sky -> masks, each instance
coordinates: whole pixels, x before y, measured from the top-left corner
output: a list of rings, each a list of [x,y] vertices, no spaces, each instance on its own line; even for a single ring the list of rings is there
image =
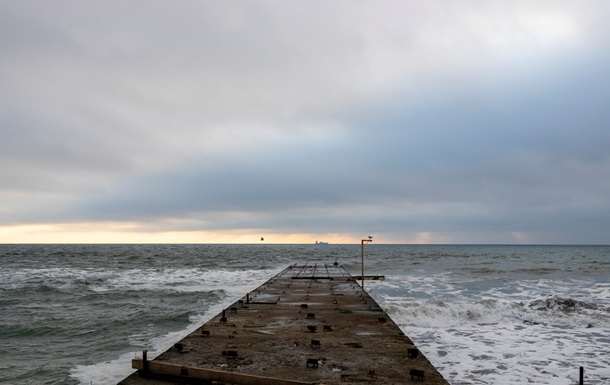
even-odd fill
[[[610,1],[482,1],[362,1],[263,1],[5,0],[0,2],[0,243],[262,243],[312,243],[317,240],[335,243],[356,243],[372,234],[375,243],[610,244]]]

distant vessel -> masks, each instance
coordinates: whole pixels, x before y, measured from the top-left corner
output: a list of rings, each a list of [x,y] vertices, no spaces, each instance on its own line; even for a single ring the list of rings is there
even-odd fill
[[[318,245],[327,245],[330,243],[321,241],[316,241],[315,244]]]

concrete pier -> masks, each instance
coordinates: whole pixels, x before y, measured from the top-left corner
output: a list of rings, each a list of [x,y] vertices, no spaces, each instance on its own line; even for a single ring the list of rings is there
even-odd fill
[[[342,267],[331,265],[292,265],[229,307],[155,359],[145,356],[132,360],[132,367],[139,370],[122,381],[118,385],[185,384],[295,385],[312,384],[402,384],[415,383],[436,385],[448,383],[411,341],[379,306]]]

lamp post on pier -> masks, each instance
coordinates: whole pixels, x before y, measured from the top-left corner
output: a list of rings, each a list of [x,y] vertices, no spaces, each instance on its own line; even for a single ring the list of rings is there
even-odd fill
[[[368,239],[362,239],[361,242],[361,248],[362,264],[362,268],[361,285],[363,289],[364,287],[364,245],[372,242],[372,236],[368,236]]]

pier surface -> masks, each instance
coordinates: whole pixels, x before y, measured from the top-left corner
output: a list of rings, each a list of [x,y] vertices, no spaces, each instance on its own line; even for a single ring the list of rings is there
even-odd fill
[[[302,384],[402,384],[415,383],[435,385],[448,383],[411,341],[379,306],[342,267],[331,265],[292,265],[232,305],[153,360],[149,357],[132,360],[132,367],[139,370],[122,381],[118,385],[185,384],[297,385]]]

